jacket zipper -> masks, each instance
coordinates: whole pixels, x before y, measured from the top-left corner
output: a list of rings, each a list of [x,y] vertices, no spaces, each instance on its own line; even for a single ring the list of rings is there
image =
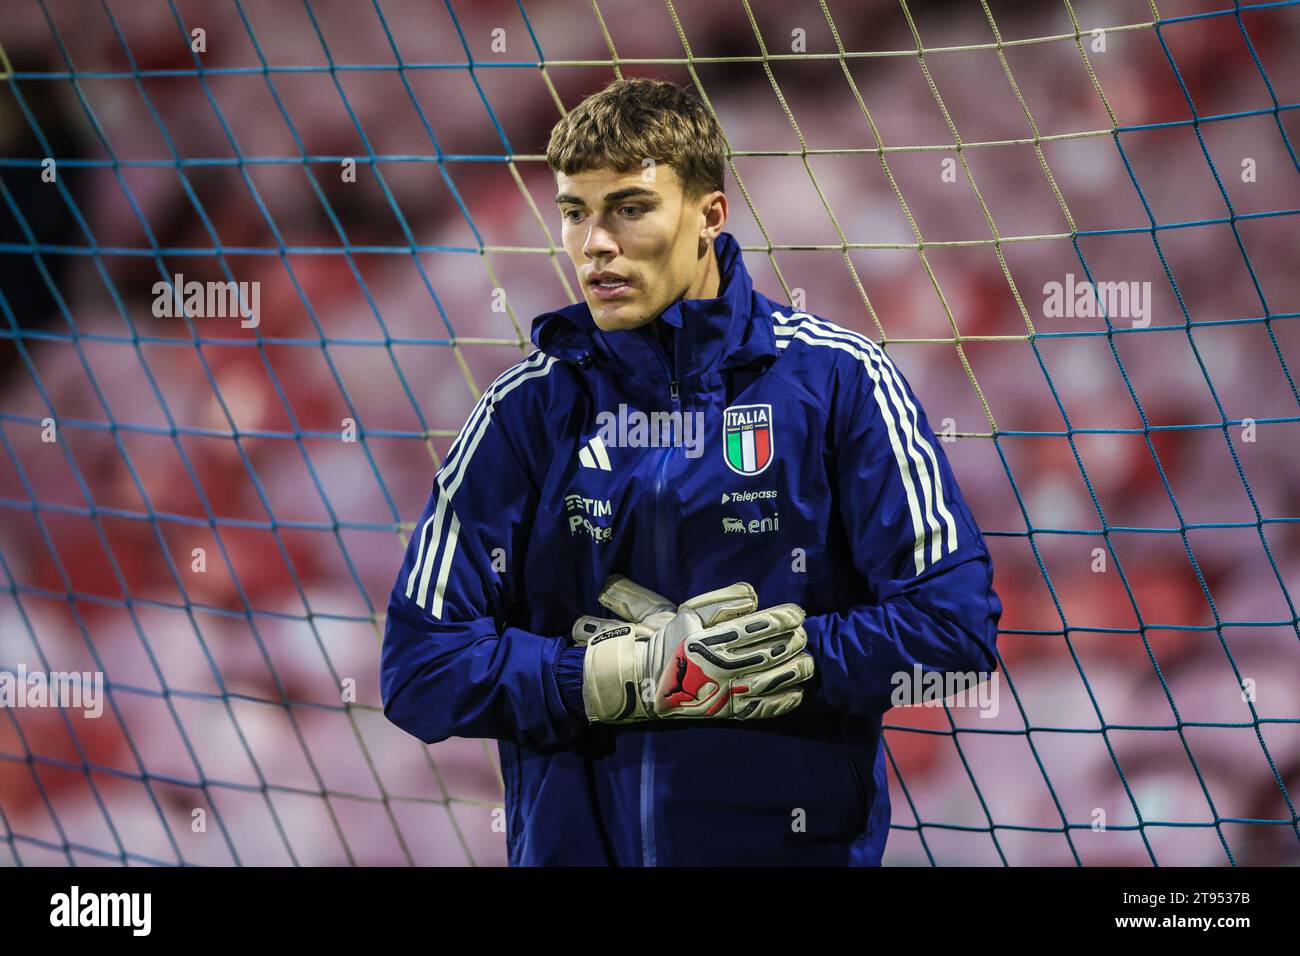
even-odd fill
[[[648,731],[643,734],[643,746],[640,801],[641,799],[642,866],[657,866],[654,808],[654,781],[655,759],[653,746],[655,735]],[[667,467],[676,444],[670,444],[661,454],[657,467],[654,489],[653,511],[655,518],[655,552],[657,573],[661,582],[668,580],[668,529],[662,505],[662,498]],[[680,390],[677,376],[680,366],[678,334],[673,332],[674,365],[670,368],[656,336],[652,335],[653,345],[663,364],[668,378],[670,399],[673,411],[680,410]]]

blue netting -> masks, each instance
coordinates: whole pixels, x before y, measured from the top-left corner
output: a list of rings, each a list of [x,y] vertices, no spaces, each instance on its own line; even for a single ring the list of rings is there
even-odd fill
[[[425,749],[383,721],[375,665],[387,592],[431,475],[483,382],[528,350],[527,317],[576,297],[544,209],[548,174],[534,150],[561,110],[615,74],[681,72],[717,110],[733,148],[737,229],[757,275],[786,289],[844,263],[852,285],[813,310],[866,330],[901,355],[934,421],[949,407],[988,428],[966,429],[950,454],[987,533],[1008,607],[1001,634],[1001,674],[1015,704],[998,722],[896,710],[886,720],[895,812],[888,862],[1253,862],[1297,859],[1296,608],[1287,585],[1300,567],[1290,433],[1300,399],[1285,347],[1296,303],[1294,233],[1249,233],[1272,224],[1294,228],[1299,164],[1287,125],[1298,106],[1269,79],[1259,25],[1300,38],[1295,0],[1161,16],[1156,8],[1104,27],[1112,43],[1150,41],[1128,54],[1152,77],[1157,54],[1187,116],[1124,125],[1129,103],[1109,97],[1092,32],[1065,3],[1066,27],[1039,14],[948,10],[920,23],[906,4],[881,34],[900,41],[887,51],[823,4],[756,12],[748,3],[696,25],[668,2],[661,30],[621,40],[646,55],[618,55],[616,4],[404,5],[255,4],[74,5],[35,0],[0,33],[0,292],[6,377],[0,436],[12,472],[0,485],[0,669],[99,671],[109,688],[103,718],[8,708],[0,723],[0,846],[14,863],[500,862],[500,774],[489,746],[456,740]],[[1092,328],[1036,328],[1008,256],[1021,247],[1065,248],[1089,284],[1117,275],[1110,248],[1148,236],[1176,319],[1129,327],[1103,312]],[[232,283],[255,275],[275,305],[258,327],[149,316],[150,288],[185,272]],[[1115,214],[1112,228],[1080,228],[1065,199],[1064,148],[1108,139],[1146,222]],[[1277,129],[1269,208],[1240,211],[1205,133],[1267,118]],[[940,60],[975,54],[997,64],[1015,95],[1016,139],[963,140],[971,96],[937,74]],[[1103,338],[1138,425],[1091,427],[1053,355]],[[905,178],[906,162],[929,153],[956,157],[992,238],[922,234],[934,182]],[[1203,521],[1182,507],[1174,488],[1213,466],[1189,463],[1181,442],[1221,433],[1250,517]],[[1166,251],[1178,236],[1225,229],[1254,298],[1248,315],[1233,314]],[[1162,215],[1135,154],[1152,135],[1194,136],[1156,185],[1208,168],[1222,213]],[[1020,184],[973,160],[993,149],[1031,154],[1059,204],[1064,230],[1000,232]],[[758,164],[798,160],[838,237],[778,243],[780,182]],[[1184,340],[1197,376],[1215,415],[1170,421],[1166,393],[1142,385],[1164,361],[1134,347]],[[909,229],[880,235],[828,160],[878,162]],[[905,254],[952,330],[937,338],[918,318],[873,306],[905,283],[871,265],[875,254]],[[1237,52],[1215,75],[1257,76],[1265,105],[1203,112],[1206,46],[1231,38]],[[1016,304],[980,317],[939,257],[972,246]],[[948,141],[914,148],[885,141],[868,109],[938,107]],[[1044,136],[1041,95],[1068,74],[1103,127]],[[1076,508],[1048,508],[1033,455],[1061,440],[1077,473]],[[1114,460],[1085,449],[1139,439],[1150,482],[1123,491],[1149,509],[1115,508]],[[817,123],[798,124],[837,73],[802,80],[796,66],[821,63],[841,73],[855,99],[828,109],[832,148],[810,147]],[[1217,374],[1202,337],[1263,331],[1267,363]],[[773,53],[787,15],[826,29],[822,52]],[[1104,551],[1110,590],[1060,565],[1076,539]],[[927,84],[914,97],[853,73],[919,66]],[[1235,532],[1252,534],[1264,559],[1248,588],[1229,576],[1246,553]],[[1027,350],[1046,388],[1035,397],[1003,358]],[[1098,623],[1080,596],[1104,594],[1132,624]],[[1176,535],[1194,584],[1179,584],[1160,548]],[[1280,413],[1242,415],[1269,376]],[[953,375],[923,372],[940,347],[961,364]],[[770,84],[776,125],[746,113]],[[851,123],[873,134],[867,148],[834,142]],[[1256,428],[1267,434],[1272,457],[1246,458]],[[1173,49],[1196,38],[1191,83]],[[1039,588],[1056,622],[1045,626],[1029,608]],[[1057,412],[1060,427],[999,426]],[[921,27],[958,38],[948,46],[921,43]],[[574,55],[547,60],[550,30]],[[1194,620],[1170,620],[1148,607],[1187,609]],[[1138,668],[1153,681],[1116,692]],[[205,29],[209,53],[192,49],[194,28]],[[1203,731],[1250,733],[1225,745]],[[1003,42],[1007,23],[1035,32]],[[194,571],[195,547],[212,567]]]

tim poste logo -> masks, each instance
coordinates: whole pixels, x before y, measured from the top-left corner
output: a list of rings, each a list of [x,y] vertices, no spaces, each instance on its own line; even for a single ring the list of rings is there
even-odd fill
[[[587,498],[575,493],[565,495],[565,508],[567,521],[571,536],[585,534],[602,543],[609,540],[612,534],[612,527],[595,524],[590,518],[612,518],[612,505],[608,499],[599,499]]]
[[[773,443],[772,412],[770,404],[733,405],[724,409],[723,447],[724,459],[730,469],[738,474],[749,476],[757,475],[766,469],[773,457]]]

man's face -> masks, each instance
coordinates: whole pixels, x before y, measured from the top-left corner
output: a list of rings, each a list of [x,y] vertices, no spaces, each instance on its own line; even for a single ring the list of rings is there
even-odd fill
[[[557,172],[557,205],[561,212],[563,244],[576,269],[585,299],[597,326],[605,332],[632,329],[648,323],[679,298],[704,297],[703,279],[707,264],[707,240],[720,231],[725,214],[725,198],[719,191],[687,202],[677,175],[669,166],[656,167],[654,181],[647,181],[643,170],[622,173],[605,168],[568,175]],[[715,197],[722,197],[720,220]]]

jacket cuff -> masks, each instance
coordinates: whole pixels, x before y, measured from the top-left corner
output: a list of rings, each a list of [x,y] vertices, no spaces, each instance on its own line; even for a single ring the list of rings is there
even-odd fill
[[[582,646],[564,647],[556,656],[552,665],[552,672],[564,704],[569,713],[585,720],[587,716],[584,705],[582,689],[586,648]]]
[[[822,664],[824,659],[823,644],[823,636],[827,621],[827,615],[806,616],[802,625],[808,640],[805,651],[812,656],[814,663],[814,672],[812,677],[798,685],[803,691],[803,699],[799,707],[820,710],[828,710],[832,709],[824,694],[822,679]]]

